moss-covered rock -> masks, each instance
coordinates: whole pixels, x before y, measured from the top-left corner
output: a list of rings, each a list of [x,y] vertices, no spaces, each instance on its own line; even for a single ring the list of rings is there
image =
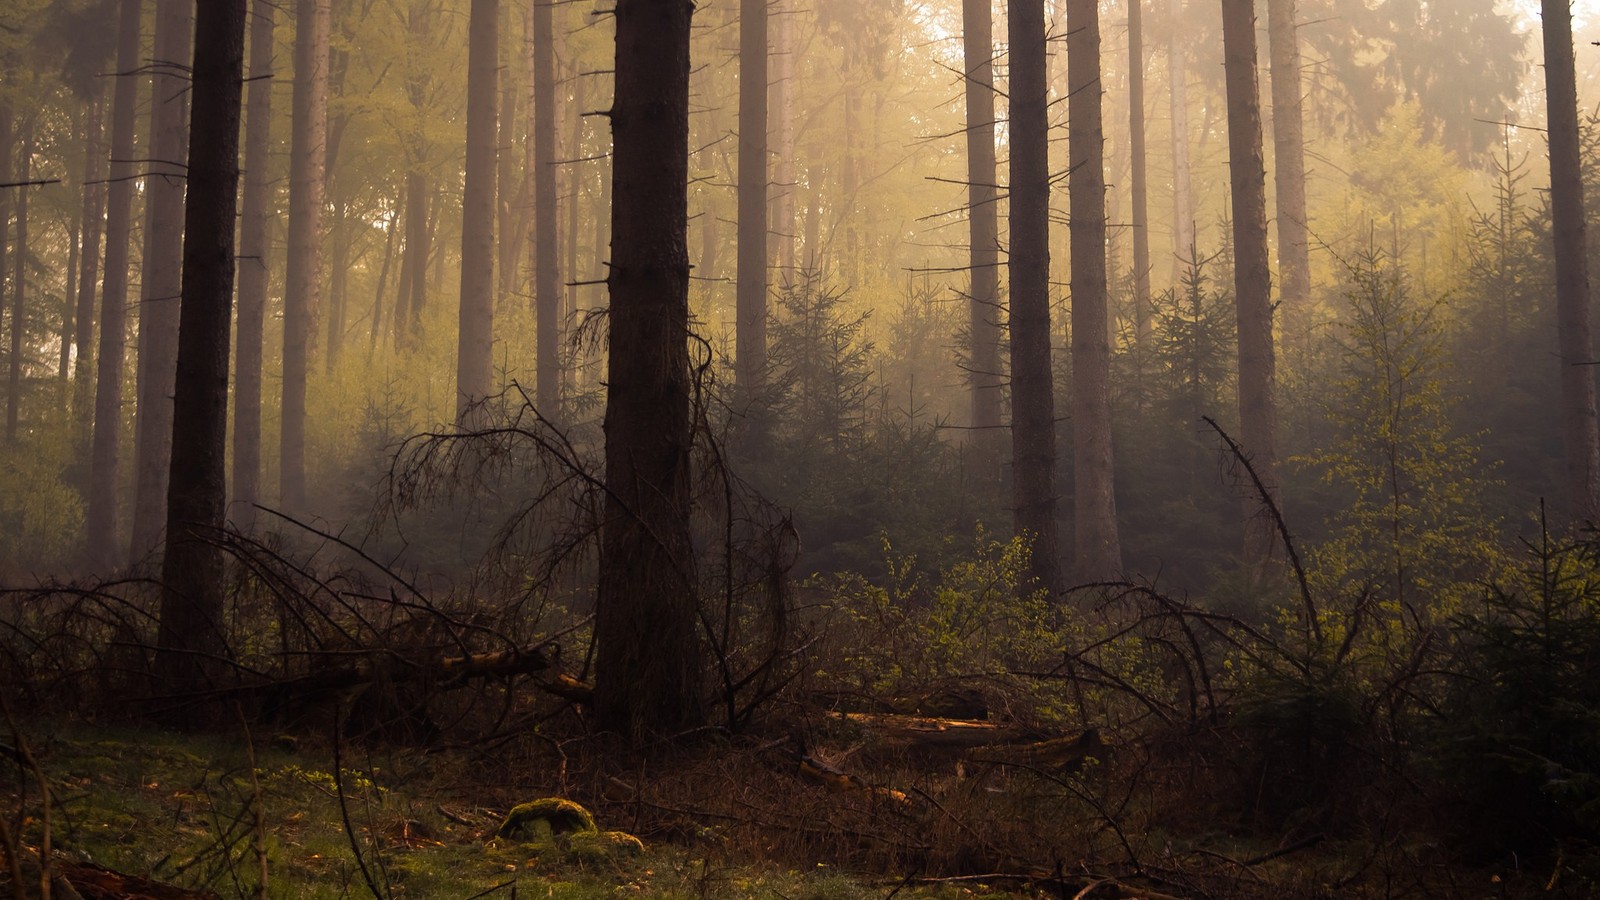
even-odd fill
[[[556,835],[578,833],[591,834],[599,832],[592,813],[576,802],[562,798],[540,798],[513,807],[495,833],[497,838],[543,843],[548,842]]]

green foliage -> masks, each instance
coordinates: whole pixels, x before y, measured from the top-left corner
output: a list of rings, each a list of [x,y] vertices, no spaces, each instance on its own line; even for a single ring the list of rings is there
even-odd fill
[[[85,507],[77,491],[65,481],[64,461],[74,458],[70,426],[64,422],[35,430],[16,445],[0,449],[0,536],[0,584],[15,584],[24,576],[41,576],[70,566],[78,549]]]

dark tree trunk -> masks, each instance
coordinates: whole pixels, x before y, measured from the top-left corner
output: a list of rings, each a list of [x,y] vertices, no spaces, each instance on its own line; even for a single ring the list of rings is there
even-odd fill
[[[106,233],[106,260],[101,301],[100,330],[96,368],[95,413],[91,454],[91,481],[87,517],[87,551],[91,564],[104,572],[121,564],[117,536],[118,516],[118,467],[121,441],[123,368],[126,345],[126,305],[129,275],[129,251],[134,176],[139,166],[134,158],[134,135],[138,85],[134,73],[139,67],[141,0],[121,0],[113,109]]]
[[[235,267],[234,242],[244,45],[245,0],[203,0],[197,16],[193,76],[194,126],[189,140],[188,194],[185,206],[180,325],[170,475],[158,647],[169,690],[188,691],[206,688],[211,661],[227,651],[223,628],[224,555],[218,540],[226,513],[226,442],[230,330]]]
[[[150,114],[151,151],[146,182],[146,225],[137,334],[135,461],[135,500],[129,559],[137,564],[159,550],[164,519],[172,433],[172,401],[176,363],[184,205],[188,107],[190,80],[185,70],[191,52],[194,0],[158,0],[156,8],[155,64],[152,68],[152,100]]]
[[[1004,377],[1000,363],[999,250],[992,4],[990,0],[963,0],[963,48],[964,52],[970,259],[969,335],[970,339],[970,423],[976,431],[974,443],[981,451],[980,472],[997,472],[1002,442],[1001,423]]]
[[[68,261],[64,274],[65,288],[61,314],[61,326],[58,334],[59,340],[57,378],[64,389],[69,366],[73,334],[73,325],[76,308],[76,297],[79,289],[78,278],[80,251],[86,225],[82,209],[73,208],[67,228],[68,246]],[[83,132],[88,132],[87,122],[80,120],[75,112],[71,118],[75,132],[81,124]],[[60,398],[63,402],[66,398],[64,392]]]
[[[740,0],[739,103],[737,215],[738,229],[736,285],[736,381],[747,401],[756,401],[762,392],[767,362],[767,301],[768,225],[767,220],[768,176],[768,108],[767,0]]]
[[[1185,273],[1196,264],[1195,216],[1192,197],[1188,133],[1187,70],[1180,30],[1181,0],[1170,0],[1168,30],[1169,108],[1171,120],[1171,138],[1173,169],[1173,285],[1182,285]]]
[[[405,257],[401,281],[400,304],[395,315],[396,344],[400,347],[409,347],[420,332],[422,311],[426,301],[426,278],[429,250],[427,210],[427,178],[418,170],[407,174],[405,192]]]
[[[6,443],[16,444],[20,410],[23,339],[27,327],[25,302],[27,290],[28,222],[30,188],[17,188],[12,281],[12,298],[10,324],[9,370],[7,384]],[[16,166],[17,181],[26,182],[31,178],[31,158],[33,151],[32,122],[23,125],[18,148],[18,160]]]
[[[305,460],[306,393],[313,322],[320,292],[320,254],[326,154],[330,0],[301,0],[297,3],[290,164],[289,233],[286,262],[282,371],[282,420],[280,436],[280,506],[292,515],[304,512],[307,500]]]
[[[702,653],[696,622],[695,567],[690,538],[690,373],[688,351],[687,167],[691,0],[619,0],[616,6],[616,86],[612,114],[614,161],[609,377],[605,419],[607,484],[599,573],[596,625],[596,712],[598,724],[637,744],[650,734],[670,734],[701,722]]]
[[[516,51],[517,41],[507,42],[507,36],[513,34],[510,10],[522,8],[520,4],[500,5],[502,13],[499,25],[504,76],[500,78],[500,106],[498,118],[497,165],[495,200],[498,220],[496,261],[497,285],[496,305],[505,302],[517,290],[517,266],[520,255],[516,241],[518,210],[516,206],[517,195],[516,158],[513,148],[517,146],[517,131],[522,99],[521,84],[526,73],[525,54]]]
[[[8,253],[14,253],[16,249],[9,245],[11,208],[13,197],[21,193],[21,188],[0,188],[0,318],[3,318],[7,280],[10,270],[8,266]],[[13,178],[13,152],[15,124],[13,106],[6,100],[0,97],[0,182],[19,181],[23,179]],[[13,78],[9,68],[3,73],[9,83]]]
[[[558,228],[559,214],[556,185],[555,88],[552,0],[533,0],[533,31],[534,89],[533,128],[535,149],[534,174],[536,355],[536,384],[535,401],[541,413],[555,420],[560,418],[560,317],[561,295],[558,265]]]
[[[1565,0],[1542,0],[1544,48],[1551,186],[1561,378],[1561,405],[1571,513],[1591,522],[1600,517],[1600,429],[1597,425],[1596,392],[1592,367],[1595,358],[1589,320],[1590,312],[1589,276],[1587,269],[1585,214],[1570,3]]]
[[[1043,0],[1010,0],[1008,24],[1011,68],[1010,91],[1010,315],[1014,531],[1032,542],[1031,574],[1039,585],[1055,592],[1063,588],[1058,545],[1056,474],[1056,443],[1049,312],[1049,176],[1047,134],[1047,55]]]
[[[242,531],[252,531],[256,520],[255,504],[260,503],[262,366],[265,312],[269,280],[268,249],[271,130],[271,97],[274,50],[273,39],[276,7],[273,0],[252,0],[250,28],[250,70],[245,127],[244,174],[237,274],[238,303],[235,360],[235,408],[234,421],[233,522]]]
[[[1309,349],[1308,322],[1310,287],[1301,65],[1296,20],[1296,0],[1268,0],[1270,69],[1275,157],[1276,212],[1281,303],[1286,346],[1305,352]]]
[[[1098,0],[1070,0],[1068,7],[1068,82],[1069,86],[1070,218],[1075,534],[1075,577],[1084,582],[1111,580],[1121,575],[1121,552],[1116,516],[1110,406],[1110,357],[1107,288],[1105,181]]]
[[[371,315],[368,351],[369,362],[380,340],[385,322],[383,317],[384,301],[393,262],[395,238],[398,230],[398,210],[391,210],[385,233],[384,254],[375,291]],[[404,286],[402,282],[401,290],[403,294]]]
[[[498,0],[472,0],[470,20],[465,180],[463,204],[458,359],[457,422],[466,423],[469,411],[490,394],[492,330],[494,307],[494,230],[495,218],[497,65],[498,61]]]
[[[1129,58],[1129,127],[1131,174],[1134,310],[1135,336],[1140,349],[1147,347],[1151,326],[1151,298],[1146,129],[1145,120],[1145,76],[1143,34],[1143,0],[1129,0],[1128,38]]]
[[[1238,384],[1241,444],[1251,458],[1252,465],[1269,492],[1276,494],[1276,414],[1274,392],[1274,355],[1266,215],[1263,134],[1258,93],[1256,32],[1252,0],[1222,0],[1234,249],[1238,347]],[[1246,498],[1244,558],[1249,565],[1259,565],[1272,555],[1277,539],[1267,516],[1258,514],[1260,500],[1253,496]]]
[[[104,91],[96,87],[86,118],[82,245],[74,321],[73,342],[76,352],[73,368],[72,408],[75,422],[75,459],[86,464],[93,419],[93,378],[95,323],[94,313],[105,211],[105,186],[100,183],[103,176],[102,162],[107,148],[103,147]]]

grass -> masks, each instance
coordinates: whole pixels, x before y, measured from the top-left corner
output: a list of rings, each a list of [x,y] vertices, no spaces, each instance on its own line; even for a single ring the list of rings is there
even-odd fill
[[[214,890],[224,897],[256,898],[262,852],[266,858],[268,898],[416,897],[665,898],[773,897],[828,900],[882,897],[897,886],[890,877],[870,882],[824,865],[805,871],[742,859],[711,832],[685,843],[649,842],[642,854],[562,837],[531,843],[492,839],[505,810],[496,806],[495,789],[463,775],[483,768],[459,756],[395,752],[353,764],[348,754],[337,780],[328,748],[295,750],[267,743],[254,749],[254,775],[243,739],[33,723],[31,745],[50,782],[53,800],[52,839],[59,857],[190,888]],[[36,847],[42,835],[38,788],[9,762],[0,768],[0,815],[23,822],[22,841]],[[932,900],[1001,892],[973,884],[906,886],[895,896]]]

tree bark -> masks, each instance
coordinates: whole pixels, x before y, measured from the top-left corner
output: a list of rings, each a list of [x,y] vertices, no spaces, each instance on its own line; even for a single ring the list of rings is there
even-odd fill
[[[1110,406],[1110,359],[1107,281],[1104,148],[1098,0],[1070,0],[1068,7],[1069,169],[1074,447],[1075,575],[1082,582],[1111,580],[1121,575],[1121,552],[1116,516]]]
[[[498,120],[496,194],[496,206],[498,218],[496,265],[497,279],[496,305],[506,302],[517,289],[517,269],[520,256],[517,240],[517,181],[514,148],[518,143],[517,132],[523,96],[520,88],[527,70],[524,61],[526,54],[516,52],[517,41],[505,45],[505,36],[512,34],[510,10],[521,8],[519,4],[507,4],[500,7],[502,15],[499,25],[504,53],[502,61],[505,74],[500,80],[501,99]]]
[[[87,462],[93,420],[94,310],[104,222],[106,189],[102,183],[101,163],[106,149],[103,145],[104,92],[96,87],[96,93],[90,102],[86,121],[82,244],[73,338],[76,356],[73,362],[73,383],[72,406],[75,423],[75,457],[82,464]]]
[[[1296,0],[1268,0],[1270,69],[1275,153],[1276,211],[1281,307],[1286,345],[1308,351],[1310,287],[1301,65],[1296,16]]]
[[[793,278],[795,262],[795,213],[794,126],[792,104],[794,71],[793,12],[786,0],[771,0],[769,14],[770,52],[776,70],[770,77],[768,104],[769,120],[769,140],[773,165],[768,216],[770,266],[777,270],[780,285]]]
[[[290,516],[304,512],[307,500],[305,460],[306,394],[313,323],[320,295],[320,255],[326,155],[330,0],[301,0],[297,3],[290,164],[289,233],[286,262],[280,448],[280,504]]]
[[[1046,33],[1043,0],[1010,0],[1008,23],[1011,70],[1010,89],[1010,331],[1012,380],[1013,516],[1015,533],[1029,540],[1032,547],[1030,573],[1039,585],[1055,593],[1063,588],[1059,558],[1056,481],[1056,442],[1050,336],[1049,287],[1049,194]]]
[[[135,499],[129,559],[137,563],[153,555],[161,546],[172,438],[172,401],[176,363],[185,185],[185,162],[190,81],[186,68],[191,50],[194,0],[158,0],[156,7],[155,62],[152,68],[152,99],[150,113],[151,150],[146,185],[146,225],[137,334],[135,461]]]
[[[233,503],[232,521],[239,530],[249,533],[256,523],[255,505],[260,503],[262,366],[266,301],[269,281],[269,201],[271,134],[271,97],[274,56],[275,3],[271,0],[253,0],[250,24],[250,67],[245,128],[244,173],[237,273],[238,304],[235,361],[235,385]]]
[[[118,515],[118,470],[122,423],[122,387],[126,340],[125,327],[133,189],[132,181],[137,169],[133,148],[138,85],[134,73],[139,65],[141,0],[121,0],[113,108],[106,233],[106,260],[101,301],[100,330],[96,368],[95,414],[92,439],[90,489],[86,524],[88,557],[91,565],[104,572],[117,568],[121,561],[117,539]]]
[[[227,650],[223,626],[224,558],[218,539],[226,514],[226,443],[230,331],[235,268],[234,231],[239,170],[238,156],[243,75],[245,0],[204,0],[197,13],[193,76],[194,125],[189,138],[188,193],[185,207],[180,322],[176,386],[159,633],[160,665],[170,690],[181,692],[206,688],[212,660]]]
[[[616,84],[612,115],[614,164],[609,375],[605,420],[607,492],[602,533],[596,620],[596,712],[598,724],[638,745],[648,735],[673,733],[701,722],[702,651],[696,621],[696,580],[690,533],[690,374],[688,346],[687,162],[691,0],[618,0],[616,7]]]
[[[756,402],[763,391],[767,359],[768,167],[768,27],[767,0],[741,0],[739,11],[739,111],[737,195],[738,237],[736,271],[736,381],[746,402]]]
[[[6,418],[6,442],[12,445],[16,444],[20,409],[23,338],[27,327],[25,302],[27,291],[28,221],[30,188],[17,188],[13,260],[9,361]],[[25,182],[31,178],[31,158],[33,151],[33,126],[31,121],[23,126],[19,141],[16,181]]]
[[[552,0],[533,0],[533,19],[534,100],[533,121],[535,151],[534,170],[535,195],[534,200],[535,238],[536,384],[535,401],[541,413],[555,421],[559,421],[560,403],[560,317],[561,295],[558,265],[558,205],[556,185],[555,88]]]
[[[1129,129],[1131,174],[1134,311],[1135,337],[1141,350],[1148,345],[1151,327],[1151,297],[1146,125],[1145,114],[1145,77],[1143,29],[1143,0],[1129,0],[1128,36],[1129,68]]]
[[[1179,25],[1182,0],[1170,0],[1168,29],[1169,109],[1171,120],[1171,141],[1173,165],[1173,266],[1172,281],[1175,286],[1183,284],[1185,275],[1197,262],[1195,215],[1192,196],[1188,131],[1187,68]]]
[[[74,315],[77,307],[76,298],[79,288],[78,278],[80,253],[86,225],[83,210],[74,207],[67,224],[68,260],[63,274],[65,285],[63,303],[61,309],[61,325],[58,335],[59,340],[57,378],[64,389],[68,372],[73,334]],[[80,119],[75,111],[70,118],[75,132],[81,127],[86,134],[88,122]],[[65,402],[66,396],[64,392],[59,399]]]
[[[1266,489],[1276,496],[1276,413],[1274,393],[1274,355],[1266,215],[1263,137],[1258,89],[1255,20],[1252,0],[1222,0],[1235,270],[1238,349],[1238,385],[1241,441]],[[1246,497],[1244,557],[1248,565],[1257,566],[1272,556],[1277,537],[1267,516],[1258,514],[1260,498]]]
[[[465,175],[463,205],[458,353],[457,422],[467,424],[469,412],[489,395],[491,389],[494,294],[494,243],[496,160],[496,123],[499,0],[472,0],[470,21]]]
[[[1600,428],[1597,423],[1593,341],[1590,330],[1590,299],[1586,249],[1586,231],[1570,0],[1542,0],[1547,112],[1558,318],[1562,417],[1571,513],[1591,522],[1600,517]]]
[[[974,443],[983,457],[978,464],[981,473],[996,472],[1002,450],[1001,415],[1004,381],[1000,360],[1000,336],[998,196],[995,139],[994,43],[991,0],[963,0],[963,44],[965,79],[970,285],[969,310],[970,417],[976,435]]]

